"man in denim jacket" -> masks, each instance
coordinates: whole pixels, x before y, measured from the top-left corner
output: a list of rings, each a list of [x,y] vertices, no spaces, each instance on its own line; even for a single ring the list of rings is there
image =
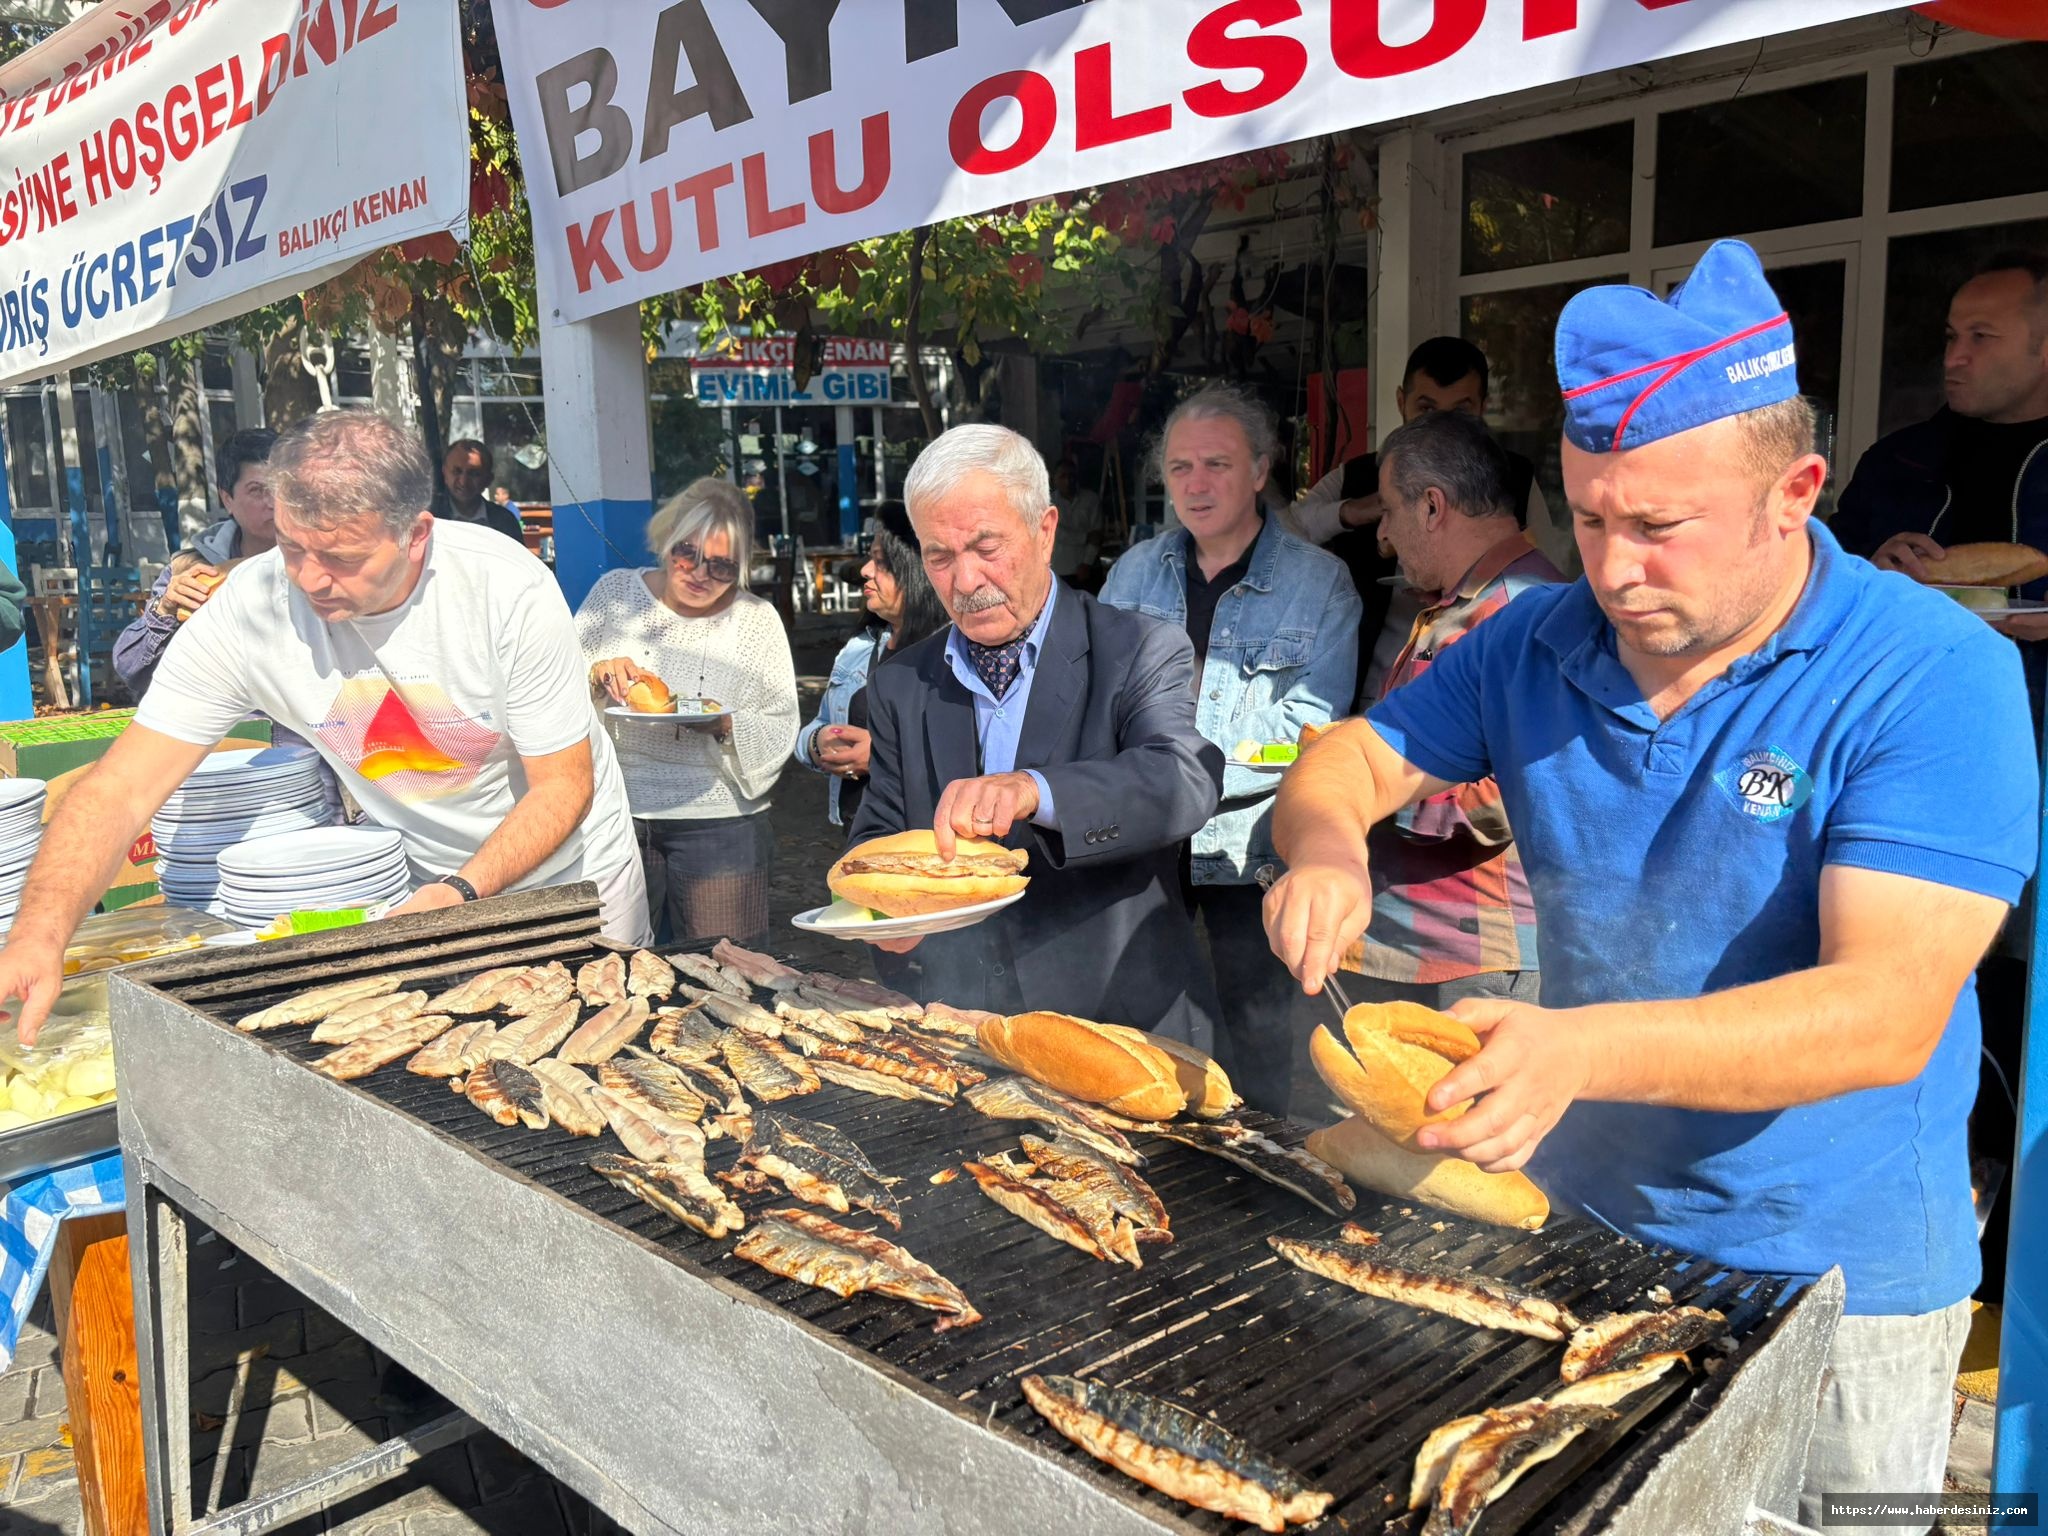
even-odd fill
[[[1277,448],[1273,415],[1261,402],[1239,389],[1210,385],[1173,410],[1161,438],[1160,469],[1182,529],[1134,546],[1115,563],[1102,592],[1103,601],[1186,627],[1197,656],[1197,728],[1226,754],[1224,799],[1183,856],[1183,880],[1190,907],[1202,915],[1222,1008],[1217,1054],[1252,1107],[1282,1114],[1287,1107],[1294,1043],[1292,987],[1264,938],[1258,872],[1275,862],[1269,823],[1279,774],[1233,760],[1238,743],[1293,742],[1304,725],[1325,725],[1345,711],[1354,695],[1361,602],[1343,562],[1288,533],[1261,510],[1259,496]]]

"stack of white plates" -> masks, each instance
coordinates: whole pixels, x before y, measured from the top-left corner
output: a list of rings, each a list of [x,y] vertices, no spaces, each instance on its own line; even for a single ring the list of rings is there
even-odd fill
[[[216,908],[227,920],[246,926],[259,926],[284,913],[366,907],[402,898],[410,891],[409,870],[398,832],[364,826],[321,828],[290,832],[239,843],[220,852],[217,861],[220,881]]]
[[[216,908],[219,882],[216,860],[222,850],[247,840],[330,825],[339,809],[329,793],[318,754],[308,747],[298,745],[212,752],[170,797],[151,823],[158,856],[158,880],[168,903],[202,909]]]
[[[28,871],[40,842],[47,785],[42,779],[14,778],[0,780],[0,933],[11,924]]]

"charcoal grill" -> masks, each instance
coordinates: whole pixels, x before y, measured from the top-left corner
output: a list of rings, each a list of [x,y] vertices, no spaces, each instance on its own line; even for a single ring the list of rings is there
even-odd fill
[[[579,962],[600,953],[595,892],[586,884],[226,954],[181,955],[114,980],[121,1139],[128,1171],[153,1530],[260,1530],[379,1478],[483,1423],[632,1530],[643,1533],[768,1530],[1160,1533],[1245,1529],[1174,1502],[1092,1461],[1041,1422],[1020,1394],[1025,1373],[1066,1371],[1144,1390],[1207,1412],[1336,1497],[1322,1531],[1413,1531],[1403,1508],[1412,1455],[1427,1430],[1456,1415],[1533,1396],[1555,1381],[1557,1347],[1374,1301],[1293,1268],[1267,1247],[1267,1235],[1333,1236],[1335,1219],[1227,1164],[1168,1142],[1144,1146],[1178,1241],[1148,1250],[1142,1272],[1091,1260],[1000,1210],[965,1177],[933,1186],[935,1171],[1014,1144],[1021,1124],[828,1087],[778,1107],[839,1126],[901,1184],[904,1246],[963,1287],[986,1321],[941,1335],[925,1310],[866,1294],[843,1300],[759,1270],[597,1178],[587,1160],[610,1143],[498,1126],[441,1083],[391,1067],[353,1085],[312,1073],[307,1029],[245,1036],[223,1022],[315,984],[396,969],[443,984],[511,960]],[[1568,1220],[1539,1235],[1508,1232],[1362,1194],[1355,1219],[1383,1234],[1383,1255],[1460,1263],[1535,1289],[1586,1316],[1641,1306],[1650,1287],[1730,1315],[1734,1352],[1629,1401],[1620,1420],[1529,1475],[1482,1523],[1483,1532],[1738,1532],[1752,1503],[1781,1501],[1802,1464],[1819,1371],[1842,1301],[1836,1274],[1787,1301],[1777,1282],[1726,1271]],[[220,1513],[192,1509],[182,1301],[185,1213],[197,1216],[450,1398],[461,1411],[301,1487]],[[1245,1116],[1278,1139],[1298,1144],[1305,1128]],[[731,1142],[712,1142],[713,1170],[731,1163]],[[750,1214],[787,1198],[746,1199]]]

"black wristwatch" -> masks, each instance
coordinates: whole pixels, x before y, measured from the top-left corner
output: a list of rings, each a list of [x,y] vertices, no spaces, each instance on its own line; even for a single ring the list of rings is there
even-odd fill
[[[451,874],[442,877],[436,882],[450,887],[460,895],[465,903],[479,900],[479,893],[475,887],[460,875]]]

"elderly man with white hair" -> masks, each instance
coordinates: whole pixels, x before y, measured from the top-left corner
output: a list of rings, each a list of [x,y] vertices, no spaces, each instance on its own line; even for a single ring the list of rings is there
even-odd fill
[[[908,974],[891,978],[923,999],[1014,1013],[1028,1006],[1152,1030],[1210,1049],[1218,1008],[1179,886],[1180,846],[1212,816],[1221,792],[1222,756],[1196,729],[1193,648],[1182,629],[1106,606],[1055,581],[1050,564],[1058,519],[1043,461],[1025,438],[1002,427],[975,424],[945,432],[913,464],[904,492],[928,574],[953,623],[876,672],[870,686],[870,781],[850,841],[931,826],[944,854],[957,836],[994,840],[1029,851],[1031,884],[1025,898],[973,928],[882,947],[909,953]]]
[[[276,504],[276,549],[241,563],[168,646],[135,721],[57,809],[0,960],[0,997],[23,999],[15,1018],[21,1038],[32,1041],[61,985],[63,948],[155,811],[237,721],[258,710],[314,745],[371,820],[400,834],[418,889],[400,910],[431,910],[506,891],[590,879],[599,887],[606,936],[631,944],[648,941],[645,889],[621,773],[586,693],[584,660],[567,606],[544,566],[495,532],[432,517],[433,470],[414,434],[375,412],[345,411],[317,415],[282,436],[268,461]]]

